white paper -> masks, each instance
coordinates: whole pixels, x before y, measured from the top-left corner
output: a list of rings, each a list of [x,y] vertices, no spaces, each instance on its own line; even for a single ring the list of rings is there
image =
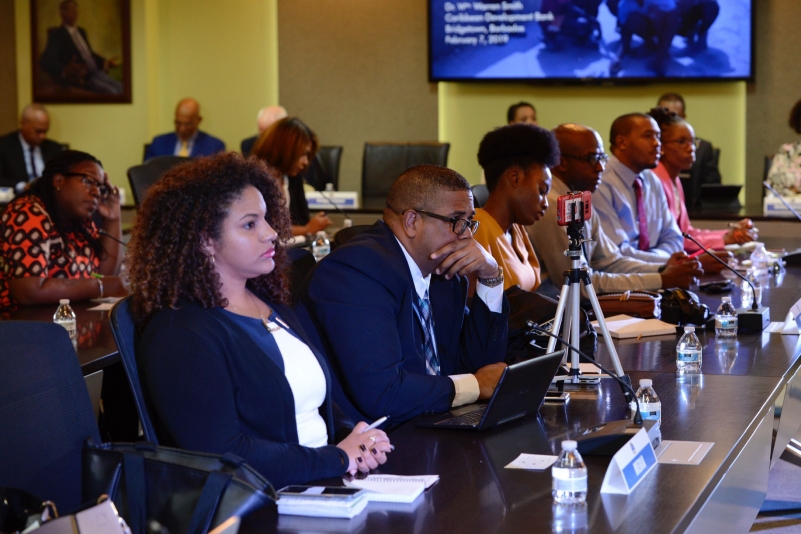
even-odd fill
[[[657,319],[647,319],[637,318],[625,315],[616,315],[605,319],[606,325],[610,333],[611,337],[622,339],[661,335],[676,334],[676,326]],[[597,321],[593,321],[592,324],[600,334],[602,334]]]
[[[545,470],[558,460],[558,456],[543,455],[529,454],[521,453],[517,458],[504,467],[510,469],[539,470]]]
[[[88,309],[87,311],[107,311],[112,309],[114,305],[113,303],[102,303],[95,306],[93,307]]]
[[[658,463],[663,464],[686,465],[698,465],[703,459],[714,444],[714,442],[700,442],[663,440],[655,451]]]

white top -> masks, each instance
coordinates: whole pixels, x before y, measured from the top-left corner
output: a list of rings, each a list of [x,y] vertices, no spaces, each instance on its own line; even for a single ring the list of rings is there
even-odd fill
[[[722,303],[723,302],[731,302],[731,297],[729,296],[725,296],[721,298]]]
[[[41,146],[31,147],[20,133],[18,133],[19,140],[23,149],[24,159],[27,173],[30,181],[40,176],[45,167]],[[31,168],[31,160],[30,156],[31,150],[33,153],[33,163],[36,168]]]
[[[460,375],[450,375],[455,387],[455,396],[452,403],[453,407],[472,403],[477,400],[480,392],[477,380],[473,374],[462,374]],[[485,302],[491,312],[499,313],[502,309],[503,295],[503,284],[490,288],[479,283],[477,286],[475,295]],[[408,264],[416,291],[419,297],[423,299],[430,286],[431,274],[424,277],[419,267],[402,244],[396,237]],[[433,345],[436,352],[436,340],[433,330],[431,334]]]
[[[561,442],[561,446],[562,450],[567,451],[575,451],[577,448],[577,442],[573,440],[566,440]]]
[[[695,327],[693,326],[685,326],[684,328],[684,332],[687,333],[694,333],[695,329]]]
[[[285,375],[290,385],[294,397],[295,411],[299,444],[308,447],[321,447],[328,444],[328,435],[326,425],[318,410],[325,400],[326,390],[325,376],[316,358],[307,345],[289,333],[283,328],[271,332],[281,353],[284,364]]]
[[[652,387],[652,379],[640,379],[639,383],[641,387],[648,388]]]

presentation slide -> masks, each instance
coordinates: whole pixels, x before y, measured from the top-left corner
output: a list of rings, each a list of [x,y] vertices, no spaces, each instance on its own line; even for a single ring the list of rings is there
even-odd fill
[[[517,79],[564,80],[603,79],[748,79],[752,72],[752,0],[540,0],[484,1],[429,0],[429,38],[430,76],[432,80],[504,80]]]

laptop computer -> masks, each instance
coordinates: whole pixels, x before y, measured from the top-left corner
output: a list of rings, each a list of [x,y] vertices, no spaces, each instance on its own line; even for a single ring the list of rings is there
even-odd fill
[[[445,428],[483,430],[538,412],[553,379],[564,356],[564,349],[509,366],[504,371],[492,396],[489,401],[457,407],[446,413],[420,416],[415,422],[418,426],[436,428]]]

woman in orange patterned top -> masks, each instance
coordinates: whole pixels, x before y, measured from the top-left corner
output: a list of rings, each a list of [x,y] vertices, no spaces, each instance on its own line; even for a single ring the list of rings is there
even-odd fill
[[[11,311],[20,306],[57,303],[59,299],[66,298],[76,301],[105,296],[121,296],[127,293],[116,274],[121,258],[121,245],[114,239],[120,239],[120,207],[118,189],[111,186],[100,162],[89,154],[68,149],[48,161],[41,177],[5,208],[0,216],[0,311]],[[98,228],[92,218],[96,211],[102,220],[102,230]]]

